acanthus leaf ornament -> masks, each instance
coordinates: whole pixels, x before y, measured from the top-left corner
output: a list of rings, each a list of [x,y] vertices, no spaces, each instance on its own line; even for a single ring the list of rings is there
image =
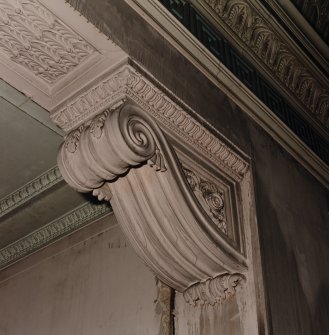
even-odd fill
[[[77,147],[80,137],[82,131],[84,127],[82,126],[81,125],[78,129],[69,134],[66,138],[65,143],[65,147],[70,153],[74,153],[76,151]]]
[[[201,178],[195,173],[189,169],[183,168],[185,175],[190,186],[192,190],[200,200],[199,193],[204,201],[200,202],[202,206],[209,214],[209,215],[216,225],[223,233],[227,235],[227,228],[225,216],[224,205],[224,195],[215,184]]]
[[[246,280],[245,276],[238,273],[232,274],[225,273],[213,278],[192,286],[187,289],[183,294],[184,298],[186,302],[193,306],[202,305],[200,306],[210,305],[221,304],[227,301],[231,297],[235,295],[237,288],[243,284]]]

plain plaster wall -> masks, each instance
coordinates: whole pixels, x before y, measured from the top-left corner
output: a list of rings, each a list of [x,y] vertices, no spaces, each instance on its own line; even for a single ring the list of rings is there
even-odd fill
[[[156,302],[157,294],[157,288],[154,276],[140,261],[127,243],[115,221],[114,215],[93,223],[95,231],[88,230],[88,234],[77,244],[72,245],[62,251],[63,244],[67,241],[61,241],[56,254],[56,246],[52,248],[53,256],[48,257],[28,268],[0,282],[0,335],[80,335],[161,335],[161,310]],[[99,231],[98,226],[106,227]]]
[[[260,232],[262,264],[265,281],[269,322],[269,332],[276,335],[309,334],[329,334],[329,248],[328,191],[303,168],[243,112],[232,103],[149,25],[121,0],[69,0],[69,2],[152,74],[210,123],[251,157],[252,161],[258,227]]]
[[[237,296],[232,297],[223,304],[218,304],[214,306],[205,305],[196,307],[185,303],[182,293],[176,293],[175,306],[175,317],[176,315],[175,326],[176,334],[191,335],[198,335],[202,334],[209,335],[222,335],[231,335],[244,334],[240,308],[237,300]]]

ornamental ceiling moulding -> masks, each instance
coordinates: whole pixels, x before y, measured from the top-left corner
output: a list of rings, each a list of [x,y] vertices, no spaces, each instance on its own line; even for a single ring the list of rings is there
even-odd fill
[[[74,96],[56,110],[51,113],[52,121],[67,133],[77,128],[90,119],[105,110],[111,111],[117,108],[127,100],[134,102],[150,114],[175,137],[187,145],[192,146],[202,155],[213,162],[217,166],[225,170],[227,174],[241,181],[248,168],[248,158],[236,147],[214,129],[213,133],[209,131],[192,117],[196,113],[171,92],[165,88],[154,78],[143,70],[141,72],[132,67],[137,65],[131,61],[131,65],[125,65],[87,90],[82,92],[78,96]],[[79,132],[77,129],[77,137]]]
[[[255,4],[246,0],[241,1],[233,0],[202,0],[203,5],[212,11],[215,16],[217,21],[235,37],[242,45],[246,46],[250,53],[257,58],[260,63],[264,65],[266,70],[271,72],[279,85],[283,84],[290,93],[290,97],[298,102],[298,105],[319,124],[325,129],[329,129],[329,93],[328,84],[326,80],[312,70],[302,59],[286,40],[272,28],[267,18],[255,8]]]
[[[5,247],[0,250],[0,270],[10,265],[24,257],[48,245],[58,239],[81,228],[87,224],[96,220],[112,212],[112,209],[108,203],[100,203],[96,204],[86,203],[82,205],[35,231],[15,242]]]
[[[67,4],[63,1],[41,0],[0,0],[0,70],[2,78],[45,108],[51,110],[59,103],[82,85],[87,85],[100,75],[104,70],[114,66],[127,56],[113,42],[108,40]]]
[[[260,0],[261,4],[264,5],[274,18],[278,18],[280,22],[283,22],[285,31],[301,48],[307,52],[307,55],[311,61],[318,65],[323,73],[329,74],[329,43],[326,43],[324,40],[296,7],[292,1],[280,0],[274,0],[269,2],[268,0]]]
[[[30,201],[41,193],[46,191],[63,181],[61,174],[57,165],[42,174],[28,183],[0,200],[0,218],[27,202]]]

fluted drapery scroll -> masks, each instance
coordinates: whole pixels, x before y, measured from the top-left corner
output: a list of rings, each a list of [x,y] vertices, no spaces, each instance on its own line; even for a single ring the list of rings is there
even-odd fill
[[[232,246],[228,239],[210,218],[200,204],[188,183],[182,167],[173,148],[162,131],[151,117],[138,107],[129,104],[112,112],[106,111],[98,116],[87,125],[82,126],[68,135],[59,152],[58,163],[64,178],[72,187],[81,192],[91,191],[100,199],[110,200],[120,225],[138,254],[163,282],[180,291],[184,291],[192,285],[225,274],[245,272],[246,260],[242,253]]]

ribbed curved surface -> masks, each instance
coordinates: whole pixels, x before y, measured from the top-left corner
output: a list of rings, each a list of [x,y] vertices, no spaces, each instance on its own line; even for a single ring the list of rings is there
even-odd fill
[[[73,187],[81,192],[91,191],[101,199],[113,197],[111,201],[115,215],[136,252],[161,280],[177,290],[182,291],[194,284],[217,276],[222,273],[233,273],[242,272],[247,268],[245,259],[218,230],[216,226],[201,207],[190,187],[175,153],[162,132],[153,119],[136,106],[127,105],[111,113],[106,112],[94,119],[89,126],[79,128],[68,136],[60,151],[58,158],[59,167],[66,181]]]

